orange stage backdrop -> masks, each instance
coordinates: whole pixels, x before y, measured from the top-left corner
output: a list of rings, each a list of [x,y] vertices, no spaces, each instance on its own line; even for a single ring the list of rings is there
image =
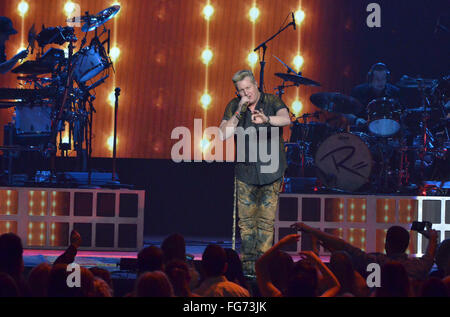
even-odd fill
[[[323,83],[321,88],[289,88],[283,98],[289,107],[298,98],[303,104],[302,113],[317,110],[309,103],[309,96],[313,93],[323,91],[341,91],[346,93],[362,78],[356,46],[352,33],[356,27],[350,18],[361,8],[350,5],[343,6],[344,1],[312,0],[258,0],[252,1],[230,0],[209,0],[215,11],[208,22],[202,12],[208,0],[122,0],[120,4],[122,8],[118,16],[106,24],[112,30],[112,38],[122,52],[115,65],[116,73],[96,90],[93,150],[95,157],[107,157],[111,155],[107,142],[112,133],[113,125],[113,108],[108,101],[108,96],[116,86],[121,88],[118,135],[118,157],[170,159],[170,150],[175,141],[170,139],[171,131],[178,126],[185,126],[193,131],[194,118],[203,119],[204,126],[219,125],[226,104],[234,95],[231,77],[237,70],[250,67],[246,58],[255,46],[278,31],[289,13],[302,8],[306,15],[305,19],[295,32],[291,27],[270,43],[266,58],[266,92],[273,93],[275,87],[282,83],[273,73],[286,71],[271,55],[277,56],[292,66],[295,55],[299,53],[304,57],[303,75]],[[17,7],[21,0],[1,0],[0,5],[0,14],[10,17],[19,33],[11,38],[7,45],[7,54],[10,58],[26,40],[28,30],[34,22],[39,33],[41,26],[65,26],[66,15],[64,11],[65,0],[28,0],[29,9],[22,22]],[[108,0],[72,0],[80,6],[82,12],[96,13],[115,3]],[[0,87],[18,87],[14,74],[0,75]],[[13,109],[0,110],[0,123],[2,127],[11,120]],[[201,56],[208,43],[213,56],[208,68],[203,62]],[[212,99],[208,110],[203,109],[200,100],[206,89]],[[249,11],[255,3],[260,13],[255,23],[249,20]],[[255,76],[259,79],[259,63],[254,66]],[[78,46],[83,35],[77,28]],[[1,128],[0,137],[2,141],[3,132]],[[365,16],[365,12],[356,13]]]

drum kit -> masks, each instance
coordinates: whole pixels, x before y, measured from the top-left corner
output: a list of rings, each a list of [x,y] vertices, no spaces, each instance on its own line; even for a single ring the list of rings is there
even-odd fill
[[[285,144],[288,166],[285,177],[285,191],[320,189],[332,192],[355,193],[411,193],[422,192],[425,183],[434,181],[442,186],[450,180],[450,146],[449,127],[450,121],[448,115],[450,108],[450,76],[435,80],[403,76],[396,86],[416,89],[421,97],[420,107],[406,107],[398,100],[384,97],[373,100],[367,105],[363,105],[355,98],[339,93],[326,92],[313,94],[309,99],[320,111],[304,114],[299,117],[293,117],[289,142]],[[277,76],[296,85],[318,86],[318,83],[299,75],[287,74],[274,74]],[[349,125],[348,115],[360,114],[367,111],[367,120],[353,126]],[[331,123],[337,118],[345,119],[346,125],[342,126]],[[285,86],[283,81],[283,86],[276,88],[281,96]],[[449,188],[439,188],[445,191]]]
[[[94,106],[95,88],[103,84],[114,69],[109,53],[111,35],[105,24],[120,12],[120,5],[115,5],[94,15],[87,13],[83,16],[74,18],[67,21],[69,25],[80,26],[84,35],[78,47],[74,46],[78,41],[73,26],[42,27],[42,31],[37,35],[33,24],[28,34],[28,50],[32,56],[37,43],[38,47],[35,60],[28,60],[11,71],[19,75],[18,79],[24,88],[16,89],[0,88],[0,107],[4,108],[15,107],[15,114],[6,131],[3,149],[10,161],[20,152],[25,151],[39,152],[47,159],[55,156],[58,150],[64,157],[71,149],[76,151],[80,169],[85,170],[92,153],[92,132],[93,116],[96,112]],[[11,183],[12,172],[9,168],[9,183]],[[67,45],[67,49],[58,46]]]

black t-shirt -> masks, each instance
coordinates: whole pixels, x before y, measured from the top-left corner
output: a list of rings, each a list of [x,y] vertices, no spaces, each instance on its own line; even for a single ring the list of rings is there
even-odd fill
[[[351,96],[355,98],[364,106],[362,111],[359,113],[355,113],[356,116],[367,120],[367,107],[369,103],[375,99],[386,97],[398,100],[400,96],[400,91],[397,87],[387,83],[385,90],[379,95],[376,94],[368,83],[366,83],[355,87],[352,91]]]
[[[278,127],[279,136],[278,140],[272,140],[278,143],[278,149],[279,153],[278,158],[279,165],[276,171],[272,173],[261,172],[261,167],[270,165],[272,162],[262,163],[259,153],[259,147],[253,147],[258,149],[256,162],[252,161],[250,155],[250,146],[252,139],[249,135],[245,134],[245,160],[239,159],[239,153],[237,153],[238,157],[235,172],[237,179],[245,183],[255,185],[265,185],[273,183],[282,177],[287,167],[286,157],[284,148],[283,133],[283,129]],[[269,94],[261,94],[261,97],[254,110],[263,110],[266,116],[275,116],[278,111],[287,107],[279,97]],[[267,128],[267,156],[271,153],[271,137],[270,129],[274,127],[269,124],[254,124],[251,120],[251,111],[247,109],[238,124],[238,128],[248,129],[253,126],[256,130],[256,141],[259,145],[260,134],[258,129],[263,128]],[[228,121],[238,109],[239,102],[239,98],[235,98],[228,103],[222,120]],[[237,140],[236,144],[239,145]]]

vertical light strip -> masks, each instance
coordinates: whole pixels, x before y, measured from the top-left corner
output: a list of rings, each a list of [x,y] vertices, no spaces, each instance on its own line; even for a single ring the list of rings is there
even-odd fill
[[[303,58],[301,54],[301,25],[302,19],[298,19],[301,14],[297,14],[300,12],[303,12],[302,7],[302,0],[298,0],[298,8],[295,12],[295,16],[297,27],[297,52],[295,57],[293,61],[294,67],[297,72],[301,71],[301,68],[303,64]],[[298,116],[302,113],[303,109],[303,105],[300,99],[300,85],[296,90],[296,97],[291,107],[294,114]]]
[[[248,13],[250,21],[252,24],[252,43],[250,48],[249,49],[249,53],[247,57],[247,61],[253,72],[258,60],[258,56],[257,53],[252,50],[255,46],[256,30],[256,22],[260,14],[259,10],[257,7],[257,2],[258,1],[254,0],[253,1],[252,7]]]
[[[110,135],[107,140],[107,146],[111,152],[113,151],[114,141],[114,119],[115,111],[114,113],[115,101],[115,89],[117,83],[115,73],[112,80],[112,88],[110,93],[108,96],[109,102],[111,106],[112,110],[111,118],[111,130]],[[121,51],[117,44],[117,29],[118,29],[117,25],[119,16],[122,13],[120,12],[115,16],[113,20],[112,43],[110,50],[110,56],[115,68],[119,60]],[[117,134],[116,145],[118,149],[119,137]],[[111,5],[120,5],[120,3],[116,2]]]
[[[214,12],[214,9],[211,4],[210,0],[207,0],[207,2],[203,9],[202,13],[204,18],[206,22],[206,42],[204,50],[202,51],[201,58],[205,67],[205,81],[203,94],[200,100],[204,113],[203,121],[205,128],[207,125],[207,112],[212,102],[212,98],[209,92],[209,65],[213,58],[214,54],[210,47],[210,20]],[[204,136],[200,144],[194,146],[200,146],[203,153],[210,147],[210,142]]]

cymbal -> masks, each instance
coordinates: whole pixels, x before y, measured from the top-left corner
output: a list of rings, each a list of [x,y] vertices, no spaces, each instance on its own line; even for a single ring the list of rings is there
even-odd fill
[[[426,79],[418,77],[414,78],[406,75],[404,75],[396,85],[401,88],[417,88],[421,87],[428,88],[433,87],[437,82],[438,84],[438,80],[434,79]]]
[[[289,81],[299,85],[314,86],[321,86],[321,84],[317,82],[302,76],[294,74],[279,73],[275,73],[276,76],[284,80],[285,81]]]
[[[89,16],[87,19],[83,17],[79,19],[84,20],[87,22],[82,26],[82,31],[85,32],[93,31],[94,30],[105,23],[111,19],[116,15],[117,15],[120,10],[120,5],[115,5],[103,10],[96,15],[92,16]]]
[[[340,93],[323,92],[314,94],[310,97],[311,102],[316,106],[320,108],[325,111],[340,114],[355,114],[361,112],[364,107],[358,100],[350,96],[345,95]]]

